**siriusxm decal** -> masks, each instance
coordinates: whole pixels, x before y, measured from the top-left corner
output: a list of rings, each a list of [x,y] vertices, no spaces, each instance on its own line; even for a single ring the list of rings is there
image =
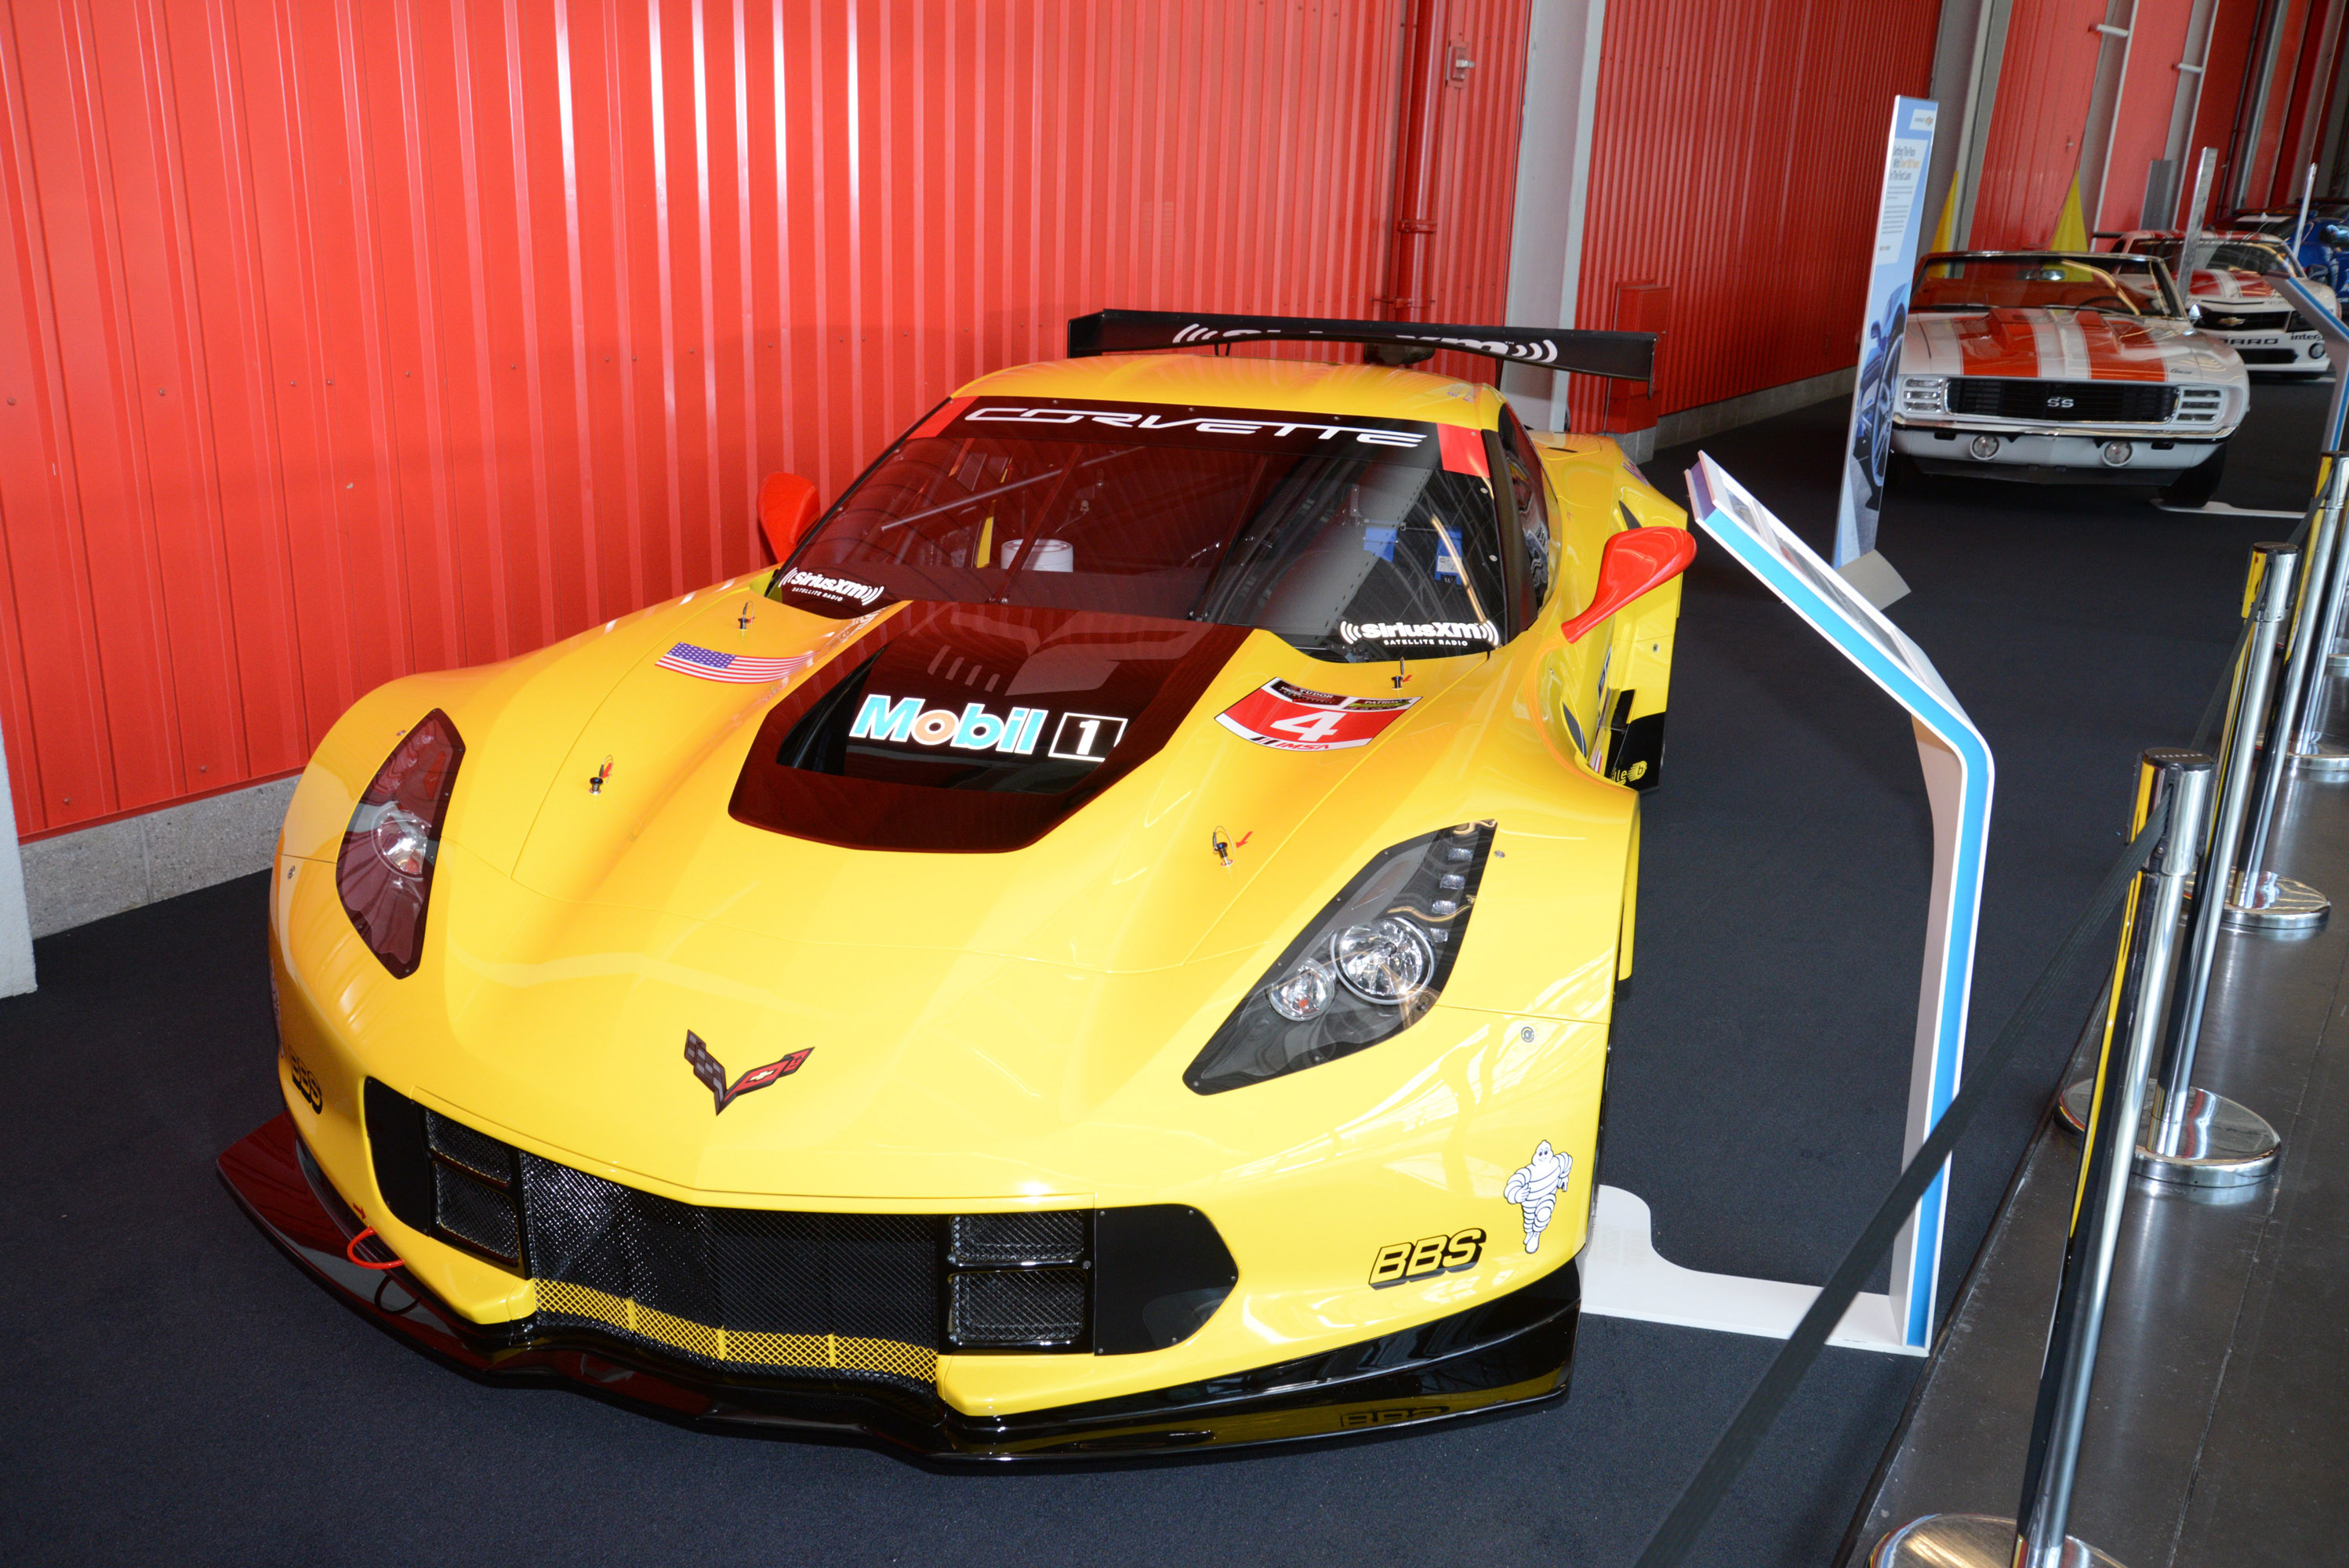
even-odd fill
[[[797,569],[784,574],[781,585],[869,606],[884,593],[884,588],[849,578],[830,576]]]
[[[1498,645],[1497,628],[1486,623],[1436,622],[1418,623],[1340,623],[1340,634],[1343,642],[1350,645],[1363,641],[1377,641],[1390,644],[1409,643],[1481,644]]]

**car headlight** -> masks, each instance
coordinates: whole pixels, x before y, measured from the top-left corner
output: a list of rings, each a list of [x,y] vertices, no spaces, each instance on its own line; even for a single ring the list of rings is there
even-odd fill
[[[1935,414],[1947,412],[1948,377],[1940,376],[1903,376],[1899,384],[1898,410],[1903,414]]]
[[[395,977],[406,977],[417,969],[440,838],[464,747],[451,721],[437,707],[418,723],[388,758],[356,806],[337,854],[336,883],[342,904],[365,944]]]
[[[1184,1082],[1200,1095],[1222,1092],[1339,1058],[1391,1037],[1423,1016],[1441,994],[1467,927],[1496,825],[1490,820],[1459,825],[1400,843],[1379,855],[1340,891],[1263,976],[1187,1068]]]

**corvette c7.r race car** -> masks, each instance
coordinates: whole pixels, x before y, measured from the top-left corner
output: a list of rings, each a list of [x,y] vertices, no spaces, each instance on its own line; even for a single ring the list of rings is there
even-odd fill
[[[2242,362],[2221,340],[2197,329],[2163,263],[2154,257],[2106,253],[1931,253],[1920,261],[1912,289],[1894,403],[1893,449],[1913,472],[2055,482],[2108,482],[2158,487],[2169,502],[2197,507],[2209,500],[2223,471],[2225,445],[2248,409],[2248,380]]]
[[[385,1326],[484,1377],[564,1379],[697,1421],[854,1434],[941,1457],[1067,1456],[1312,1437],[1445,1418],[1562,1395],[1575,1333],[1615,986],[1631,969],[1640,788],[1657,779],[1688,521],[1602,438],[1530,436],[1491,388],[1397,366],[1444,346],[1599,374],[1647,375],[1651,336],[1107,312],[1071,323],[1072,358],[981,376],[921,419],[821,516],[807,481],[771,476],[759,505],[779,566],[700,590],[498,665],[398,679],[360,699],[326,738],[294,794],[275,861],[269,928],[285,1112],[222,1156],[229,1185],[290,1254]],[[1385,365],[1115,351],[1279,337],[1370,343]]]

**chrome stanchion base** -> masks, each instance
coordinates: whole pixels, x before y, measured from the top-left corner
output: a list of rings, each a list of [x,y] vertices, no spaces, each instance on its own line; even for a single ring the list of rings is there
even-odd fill
[[[2313,779],[2330,779],[2349,778],[2349,748],[2320,741],[2310,749],[2291,753],[2291,763],[2294,772]]]
[[[2326,658],[2325,672],[2328,676],[2338,677],[2349,676],[2349,639],[2335,638]]]
[[[2137,1176],[2170,1185],[2208,1189],[2245,1187],[2258,1184],[2273,1173],[2280,1161],[2281,1139],[2262,1117],[2230,1099],[2199,1088],[2189,1090],[2188,1114],[2176,1153],[2164,1153],[2152,1147],[2152,1135],[2159,1112],[2158,1086],[2149,1085],[2134,1170]],[[2059,1115],[2075,1132],[2084,1129],[2094,1089],[2093,1078],[2085,1078],[2068,1085],[2059,1101]]]
[[[2013,1520],[1970,1514],[1935,1514],[1917,1520],[1885,1536],[1869,1557],[1870,1568],[2013,1568],[2017,1548],[2017,1529]],[[2121,1568],[2115,1559],[2074,1537],[2065,1536],[2059,1568]]]
[[[2278,934],[2311,933],[2323,926],[2329,913],[2329,899],[2315,889],[2293,879],[2268,873],[2261,875],[2255,897],[2250,890],[2242,890],[2228,904],[2221,922],[2228,930]]]

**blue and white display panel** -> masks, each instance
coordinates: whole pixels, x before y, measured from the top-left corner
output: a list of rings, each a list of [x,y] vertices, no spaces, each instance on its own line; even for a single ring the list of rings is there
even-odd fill
[[[1956,1093],[1962,1065],[1994,771],[1990,748],[1922,651],[1707,455],[1688,474],[1692,515],[1704,531],[1911,716],[1932,815],[1934,861],[1903,1157],[1911,1160]],[[1893,1260],[1889,1304],[1895,1332],[1911,1348],[1927,1346],[1932,1330],[1949,1173],[1946,1162],[1900,1234]]]

